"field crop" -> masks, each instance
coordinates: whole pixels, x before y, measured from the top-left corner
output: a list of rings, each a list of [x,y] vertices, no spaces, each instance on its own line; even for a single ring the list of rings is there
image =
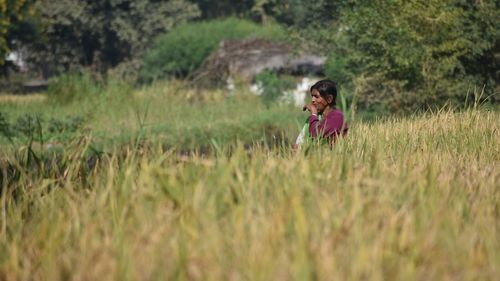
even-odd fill
[[[69,143],[53,160],[27,166],[20,150],[6,149],[1,154],[2,179],[0,246],[0,279],[9,280],[346,280],[496,280],[500,274],[500,113],[493,111],[471,109],[462,112],[442,111],[404,118],[390,117],[371,122],[358,121],[352,124],[348,137],[338,142],[334,148],[315,146],[295,154],[288,144],[270,146],[251,136],[255,142],[214,142],[211,151],[186,153],[185,148],[165,147],[161,141],[142,142],[140,146],[121,144],[89,161],[88,148],[93,142],[92,136],[83,134]],[[293,129],[302,117],[288,113],[286,107],[267,108],[254,106],[263,117],[274,112],[269,122],[285,132],[286,115]],[[224,129],[233,121],[220,112],[200,106],[201,112],[213,112]],[[235,122],[249,118],[251,109],[243,107]],[[197,118],[186,113],[186,119],[198,121],[196,128],[203,128],[203,116]],[[96,130],[108,126],[96,117],[91,126]],[[159,121],[162,112],[153,108],[148,118]],[[110,120],[118,120],[119,112],[110,110]],[[234,125],[228,133],[235,137],[240,127]],[[164,129],[145,134],[167,135]],[[215,108],[232,108],[223,102]],[[295,134],[297,130],[283,134],[284,138]]]

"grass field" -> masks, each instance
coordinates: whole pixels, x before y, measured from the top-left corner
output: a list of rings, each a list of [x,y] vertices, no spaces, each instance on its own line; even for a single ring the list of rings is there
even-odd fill
[[[287,106],[266,107],[251,97],[228,99],[216,93],[193,101],[183,95],[177,96],[156,90],[135,93],[134,101],[57,106],[39,100],[17,107],[12,101],[0,107],[14,120],[21,110],[38,110],[48,118],[73,114],[84,114],[86,130],[76,132],[77,137],[68,137],[63,149],[53,160],[26,165],[27,147],[20,137],[18,144],[3,143],[0,157],[2,170],[0,249],[0,280],[349,280],[498,280],[500,273],[500,112],[487,110],[443,111],[404,118],[390,117],[371,122],[353,121],[348,137],[336,144],[333,150],[323,147],[314,147],[295,155],[286,140],[293,138],[304,115]],[[107,134],[122,140],[119,145],[102,145],[106,150],[88,166],[88,147],[106,138]],[[281,143],[270,146],[261,139],[280,135]],[[212,147],[206,152],[183,153],[188,149],[205,145]],[[139,135],[144,138],[140,145],[132,141]],[[46,135],[45,143],[58,137]]]
[[[230,96],[221,91],[212,91],[200,93],[185,88],[183,83],[167,83],[133,91],[125,85],[112,85],[99,95],[93,94],[69,104],[61,104],[39,97],[26,97],[22,98],[0,97],[0,112],[5,115],[13,127],[18,126],[23,131],[27,126],[25,120],[29,117],[39,117],[41,121],[41,134],[38,133],[38,122],[33,122],[35,141],[47,143],[66,143],[71,141],[75,135],[92,135],[93,145],[105,150],[111,150],[118,145],[131,143],[146,138],[149,142],[161,143],[166,146],[187,150],[210,146],[215,142],[221,145],[232,143],[237,139],[248,144],[270,138],[291,139],[296,135],[306,116],[299,108],[276,104],[265,106],[258,97],[248,92],[240,93],[236,96]],[[60,130],[53,133],[49,130],[52,123],[70,123],[77,118],[82,121],[78,129],[72,130]],[[25,135],[18,135],[13,142],[20,144],[27,144],[30,138]],[[9,140],[0,137],[0,143],[8,148]]]

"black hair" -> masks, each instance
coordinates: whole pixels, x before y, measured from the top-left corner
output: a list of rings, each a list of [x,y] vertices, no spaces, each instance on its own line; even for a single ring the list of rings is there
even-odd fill
[[[336,104],[337,90],[337,86],[335,82],[331,80],[327,79],[323,80],[321,80],[315,83],[315,84],[311,86],[310,91],[311,93],[315,88],[325,100],[327,100],[327,96],[333,96],[332,102],[328,104],[331,106],[337,105]]]

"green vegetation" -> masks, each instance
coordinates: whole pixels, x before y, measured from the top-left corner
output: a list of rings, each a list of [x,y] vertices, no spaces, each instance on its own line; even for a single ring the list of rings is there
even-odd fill
[[[281,97],[282,97],[284,92],[294,88],[296,84],[292,77],[284,76],[280,77],[275,73],[271,71],[264,71],[255,76],[255,81],[262,91],[261,96],[265,103],[270,104],[277,101]]]
[[[144,61],[144,65],[140,77],[142,81],[148,82],[168,77],[184,77],[198,68],[201,64],[223,40],[249,38],[264,38],[274,40],[286,40],[286,35],[285,30],[278,25],[259,25],[249,21],[232,18],[221,20],[216,20],[204,22],[190,23],[180,26],[171,32],[159,37],[155,44],[146,55]]]
[[[97,83],[87,71],[81,74],[65,74],[52,79],[49,84],[48,91],[48,98],[55,103],[69,103],[69,102],[90,100],[98,98],[105,93],[105,87],[103,87],[102,83]]]
[[[388,3],[376,1],[363,1],[343,10],[342,21],[343,30],[337,35],[344,39],[345,46],[338,46],[345,49],[344,55],[348,60],[347,72],[352,72],[360,106],[367,108],[379,105],[391,111],[405,111],[434,106],[440,107],[446,103],[463,104],[470,88],[477,87],[485,87],[486,95],[492,95],[492,101],[498,99],[499,83],[498,70],[500,66],[498,58],[498,19],[500,15],[498,4],[494,1],[487,1],[466,3],[462,1],[449,0],[445,1],[392,1]]]
[[[349,100],[356,100],[358,108],[366,111],[407,113],[430,108],[436,109],[448,104],[461,107],[474,87],[484,89],[485,101],[496,105],[499,101],[499,29],[500,8],[495,0],[475,1],[450,0],[412,1],[395,0],[390,2],[355,0],[321,0],[313,2],[304,0],[247,0],[238,2],[230,1],[182,0],[156,1],[150,0],[62,1],[0,1],[0,47],[3,53],[9,48],[16,51],[31,63],[32,70],[39,70],[34,76],[64,75],[68,72],[85,68],[100,80],[122,78],[133,83],[175,78],[192,78],[196,70],[222,40],[245,38],[249,36],[285,40],[299,52],[305,50],[328,57],[324,74],[338,82]],[[2,74],[6,76],[13,63],[5,64],[0,60]]]
[[[93,140],[93,145],[105,149],[136,142],[145,138],[149,141],[158,142],[166,146],[186,150],[212,146],[214,142],[223,146],[239,140],[245,143],[266,142],[276,139],[293,139],[298,127],[296,120],[303,120],[303,112],[287,105],[271,104],[264,104],[260,98],[248,92],[240,92],[235,96],[229,96],[221,91],[199,93],[188,88],[185,82],[158,83],[153,86],[134,91],[126,84],[116,81],[98,85],[89,83],[86,77],[65,76],[52,87],[47,100],[22,103],[14,101],[0,102],[0,111],[13,129],[19,118],[38,116],[41,124],[42,140],[37,136],[34,140],[39,143],[67,142],[80,137],[85,130]],[[52,120],[56,123],[70,124],[75,119],[82,120],[74,134],[67,130],[50,129]],[[30,139],[23,134],[18,134],[17,145],[27,144]],[[7,148],[8,140],[0,136],[0,143]],[[67,98],[72,94],[77,95],[72,99]]]
[[[13,44],[14,44],[13,39],[19,40],[24,37],[21,31],[23,27],[28,21],[30,16],[34,15],[33,4],[36,1],[30,0],[0,0],[0,68],[4,65],[6,56],[10,51]]]
[[[4,280],[121,279],[189,279],[193,280],[250,279],[328,279],[351,280],[452,279],[458,276],[465,280],[493,279],[500,274],[499,238],[500,234],[498,179],[500,175],[500,116],[498,112],[471,109],[463,112],[443,111],[403,119],[392,117],[370,123],[358,122],[352,126],[348,137],[337,143],[333,150],[321,146],[295,156],[289,145],[267,148],[257,142],[248,148],[240,144],[222,145],[206,154],[190,154],[152,142],[121,146],[93,158],[84,157],[93,141],[92,137],[84,134],[63,148],[57,161],[28,165],[22,150],[0,152],[2,174],[0,236],[0,278]],[[191,104],[201,111],[185,111],[180,98],[175,106],[165,103],[163,112],[152,106],[143,124],[162,119],[167,124],[183,123],[176,130],[187,136],[193,136],[192,127],[213,124],[226,125],[225,135],[238,131],[251,110],[255,119],[270,113],[263,107],[248,109],[237,101],[217,102],[217,107],[209,101]],[[132,109],[120,106],[131,117],[119,116],[115,108],[109,108],[93,123],[96,128],[113,128],[105,123],[126,122],[131,131],[138,127]],[[167,92],[159,86],[154,93],[138,93],[135,101],[152,96],[151,104],[158,103]],[[276,117],[268,122],[282,129],[278,115],[287,115],[289,109],[275,107]],[[203,143],[204,134],[195,139],[198,146]]]
[[[181,24],[198,16],[199,12],[197,6],[183,0],[169,1],[134,0],[122,0],[82,1],[78,0],[58,1],[38,0],[36,4],[36,30],[37,36],[28,46],[30,59],[47,75],[65,73],[63,72],[89,66],[95,73],[102,74],[111,69],[121,75],[130,76],[136,75],[141,63],[139,59],[158,34],[172,30],[176,25]]]
[[[0,85],[23,91],[22,79],[52,76],[45,94],[16,96],[0,93],[0,280],[456,280],[495,280],[500,274],[500,194],[497,189],[500,176],[499,48],[498,1],[431,0],[427,1],[303,0],[246,0],[242,1],[174,0],[92,0],[0,0]],[[233,90],[193,88],[190,77],[222,40],[252,37],[285,40],[292,46],[327,56],[325,74],[340,84],[337,102],[348,120],[349,133],[332,147],[312,144],[296,152],[291,148],[307,114],[279,97],[294,82],[269,71],[253,77],[264,89],[260,97],[250,93],[248,85],[238,80]],[[4,60],[9,48],[28,60],[32,73],[8,76],[17,66]]]

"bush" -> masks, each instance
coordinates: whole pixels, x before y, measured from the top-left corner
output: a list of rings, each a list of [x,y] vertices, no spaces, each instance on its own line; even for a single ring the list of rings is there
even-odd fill
[[[291,89],[296,85],[294,80],[291,78],[286,78],[288,77],[281,78],[275,73],[271,71],[264,71],[255,76],[255,81],[260,87],[262,91],[261,96],[263,100],[267,105],[275,101],[282,96],[284,92]]]
[[[59,103],[68,103],[75,100],[80,100],[91,97],[95,97],[99,95],[103,88],[102,83],[97,83],[91,76],[88,72],[85,72],[80,74],[78,73],[66,74],[56,77],[49,81],[48,97],[51,101]]]
[[[44,121],[40,115],[36,114],[25,114],[25,115],[18,117],[13,127],[13,133],[17,135],[21,135],[30,138],[34,138],[35,136],[39,136],[43,134],[42,124]]]
[[[80,129],[83,128],[84,119],[80,116],[67,116],[66,119],[61,119],[51,118],[48,125],[48,131],[53,134],[72,133],[76,132]]]
[[[10,141],[13,136],[13,135],[10,123],[9,122],[6,115],[4,113],[0,112],[0,137],[4,137],[8,139]]]
[[[132,83],[127,82],[113,77],[96,79],[87,70],[80,73],[76,73],[66,74],[56,77],[49,81],[48,97],[50,101],[64,104],[76,101],[90,100],[99,98],[118,99],[126,98],[131,92],[133,88]]]
[[[219,44],[222,40],[229,39],[239,39],[248,37],[263,38],[274,40],[283,40],[287,37],[285,32],[279,25],[268,25],[262,26],[249,21],[232,18],[227,19],[185,24],[164,35],[159,37],[154,45],[146,55],[144,61],[144,65],[140,73],[140,82],[150,82],[154,80],[169,77],[185,77],[194,70],[198,68],[201,64]]]

